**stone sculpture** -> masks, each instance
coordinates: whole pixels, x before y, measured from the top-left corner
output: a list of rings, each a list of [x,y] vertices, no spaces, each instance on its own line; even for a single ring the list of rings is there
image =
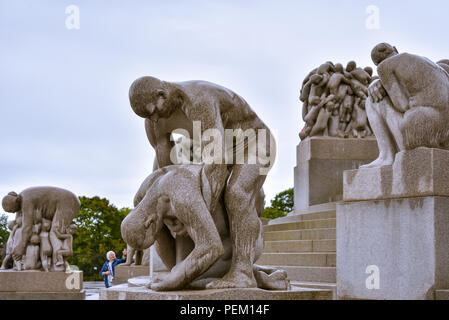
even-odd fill
[[[230,90],[215,84],[203,81],[193,81],[174,83],[164,81],[151,77],[143,77],[135,81],[130,88],[130,103],[135,113],[145,119],[145,127],[148,139],[156,151],[155,172],[147,179],[136,197],[135,208],[122,222],[122,235],[126,242],[136,249],[144,249],[154,242],[158,253],[168,268],[174,267],[168,277],[162,281],[151,285],[156,290],[171,290],[185,286],[201,276],[206,277],[207,273],[217,280],[207,283],[207,288],[250,288],[258,285],[254,272],[254,263],[259,255],[262,230],[257,208],[260,202],[261,189],[275,156],[275,143],[268,128],[257,116],[244,99]],[[214,162],[201,161],[187,165],[174,164],[170,155],[178,153],[172,135],[174,130],[181,131],[184,136],[195,138],[195,122],[200,123],[200,136],[212,134],[222,148],[214,149]],[[225,137],[229,130],[246,131],[255,130],[259,135],[257,160],[254,164],[249,160],[255,151],[250,148],[251,141],[238,140],[229,142]],[[233,156],[243,149],[247,155],[242,162],[229,161],[229,155]],[[143,191],[148,189],[162,196],[157,199]],[[204,154],[205,146],[200,152],[193,147],[191,154]],[[221,267],[220,259],[228,260],[226,267]],[[224,218],[216,220],[220,211],[224,211]],[[283,283],[285,288],[285,273],[280,272],[284,276]],[[225,239],[221,237],[225,234],[229,236]]]
[[[166,278],[157,279],[147,286],[154,290],[173,290],[185,288],[205,288],[218,279],[225,275],[231,266],[232,260],[232,251],[230,233],[224,206],[221,200],[213,213],[205,200],[211,193],[210,185],[205,174],[203,165],[177,165],[162,168],[152,173],[142,184],[134,200],[135,209],[122,221],[122,235],[126,242],[137,248],[147,248],[155,243],[156,249],[164,263],[172,270]],[[258,287],[268,289],[286,289],[288,285],[285,271],[253,265],[253,272]],[[259,219],[260,229],[254,255],[257,261],[263,250],[262,226]],[[180,251],[175,250],[179,247],[179,241],[186,242]],[[187,191],[179,193],[179,189]]]
[[[69,191],[54,187],[34,187],[24,190],[19,194],[11,192],[3,198],[2,205],[5,212],[16,213],[15,220],[10,223],[11,232],[7,243],[6,256],[0,269],[5,269],[10,259],[14,259],[14,269],[18,271],[25,270],[66,271],[68,265],[67,258],[72,255],[72,234],[77,230],[72,221],[79,211],[80,207],[79,199]]]
[[[381,43],[372,50],[372,60],[378,68],[379,78],[369,86],[369,98],[366,103],[367,114],[373,130],[378,142],[380,154],[378,159],[362,168],[378,167],[392,165],[398,152],[423,147],[445,149],[449,149],[449,61],[445,60],[435,63],[426,58],[408,53],[399,54],[396,48],[386,43]]]
[[[314,136],[325,136],[345,138],[351,137],[362,138],[373,134],[368,121],[365,109],[365,104],[368,94],[368,86],[373,80],[373,70],[369,66],[363,69],[358,67],[354,61],[350,61],[347,65],[345,69],[342,64],[334,64],[331,62],[327,62],[310,72],[303,82],[301,90],[300,99],[303,103],[302,115],[305,125],[300,134],[301,140]]]
[[[132,247],[128,244],[127,245],[127,255],[126,262],[122,265],[125,266],[136,265],[134,266],[142,265],[148,265],[148,262],[145,256],[144,251],[145,250],[139,250]]]

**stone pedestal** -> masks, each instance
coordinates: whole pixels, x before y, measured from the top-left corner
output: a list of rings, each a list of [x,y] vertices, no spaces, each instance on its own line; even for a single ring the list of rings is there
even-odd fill
[[[115,267],[115,275],[112,282],[114,286],[115,285],[125,283],[131,278],[143,276],[149,276],[149,267],[148,265],[144,266],[140,265],[137,266],[133,265],[128,266],[121,264],[120,264]]]
[[[412,151],[402,152],[396,155],[395,164],[385,167],[344,172],[344,202],[337,205],[337,295],[339,299],[402,299],[411,300],[434,299],[437,290],[449,289],[449,151],[421,148]]]
[[[376,139],[372,137],[364,139],[345,139],[325,137],[312,137],[304,140],[297,147],[297,165],[294,169],[294,194],[295,214],[307,213],[311,206],[335,202],[342,200],[343,196],[343,172],[346,170],[357,169],[362,165],[371,162],[377,158],[378,154],[378,148]]]
[[[122,284],[105,289],[101,289],[99,294],[100,300],[332,300],[332,290],[302,288],[294,287],[290,290],[278,291],[269,291],[256,288],[240,289],[224,289],[202,290],[191,290],[177,291],[159,292],[151,290],[145,288],[144,285],[149,282],[149,277],[130,278],[127,284]]]
[[[83,271],[60,272],[28,271],[0,270],[0,300],[82,300],[86,297],[83,288]]]

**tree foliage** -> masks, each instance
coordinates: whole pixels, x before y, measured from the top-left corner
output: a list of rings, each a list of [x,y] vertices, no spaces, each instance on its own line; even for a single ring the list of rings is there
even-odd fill
[[[6,250],[6,244],[10,233],[8,228],[7,226],[7,222],[8,216],[5,214],[0,214],[0,248],[3,248],[3,250]],[[2,259],[1,254],[0,256],[0,262]]]
[[[114,251],[120,259],[123,248],[126,248],[126,244],[123,240],[121,234],[121,222],[131,210],[127,208],[118,209],[105,198],[94,197],[90,198],[86,197],[80,197],[81,207],[79,214],[75,217],[74,222],[77,226],[78,230],[73,237],[73,256],[69,259],[69,263],[76,266],[83,271],[84,280],[92,281],[95,280],[103,280],[99,272],[106,259],[106,253],[110,250]]]
[[[293,193],[294,191],[292,187],[276,195],[274,199],[271,202],[271,206],[264,209],[264,214],[263,212],[262,217],[270,219],[274,219],[285,216],[292,211],[294,206],[293,197]]]

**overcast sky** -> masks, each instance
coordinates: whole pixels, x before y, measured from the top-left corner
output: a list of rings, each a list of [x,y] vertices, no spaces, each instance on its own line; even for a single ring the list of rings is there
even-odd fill
[[[218,83],[233,90],[244,98],[276,135],[278,150],[276,164],[268,176],[265,185],[267,205],[275,194],[293,186],[293,169],[296,164],[296,147],[300,140],[298,134],[303,125],[298,97],[301,82],[310,70],[328,60],[344,63],[354,59],[362,66],[372,66],[370,51],[378,42],[389,42],[402,51],[419,54],[434,60],[449,58],[449,1],[304,1],[211,1],[42,1],[0,1],[0,196],[12,190],[19,192],[30,186],[51,185],[69,189],[78,195],[106,197],[118,207],[131,207],[134,195],[144,178],[151,172],[154,153],[146,138],[142,119],[134,114],[129,106],[128,89],[134,79],[148,74],[169,81],[200,79]],[[74,4],[80,9],[80,28],[71,30],[66,27],[66,7]],[[375,18],[377,8],[379,15],[378,24]],[[375,11],[366,9],[373,4]]]

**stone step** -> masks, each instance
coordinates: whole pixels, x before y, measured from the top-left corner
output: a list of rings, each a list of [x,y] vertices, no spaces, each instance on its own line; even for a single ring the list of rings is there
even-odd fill
[[[336,240],[291,240],[289,241],[265,241],[265,245],[264,250],[265,253],[277,253],[310,252],[336,252]]]
[[[285,217],[274,219],[269,221],[267,225],[275,225],[293,222],[297,222],[313,220],[322,219],[335,219],[336,217],[336,211],[335,209],[331,209],[329,210],[325,210],[316,212],[301,214],[292,214]]]
[[[276,266],[270,265],[270,267],[281,269],[286,271],[288,275],[288,279],[292,281],[313,282],[336,283],[336,267],[325,267],[303,266]]]
[[[336,210],[330,210],[328,211],[319,212],[313,213],[309,213],[301,215],[300,214],[302,221],[304,221],[320,219],[336,219]]]
[[[322,290],[331,290],[333,293],[333,300],[337,300],[336,290],[337,288],[336,283],[315,282],[301,281],[291,281],[291,286],[294,287],[315,289]]]
[[[336,240],[336,228],[322,228],[320,229],[308,229],[298,230],[280,231],[276,231],[264,232],[264,240],[267,241],[297,240]]]
[[[263,253],[262,255],[256,263],[262,265],[289,266],[305,266],[328,267],[336,267],[336,253],[319,252],[321,253]]]
[[[318,219],[314,220],[309,220],[297,222],[293,222],[273,225],[268,225],[264,226],[264,232],[275,231],[297,230],[304,229],[330,228],[336,228],[336,219]]]

